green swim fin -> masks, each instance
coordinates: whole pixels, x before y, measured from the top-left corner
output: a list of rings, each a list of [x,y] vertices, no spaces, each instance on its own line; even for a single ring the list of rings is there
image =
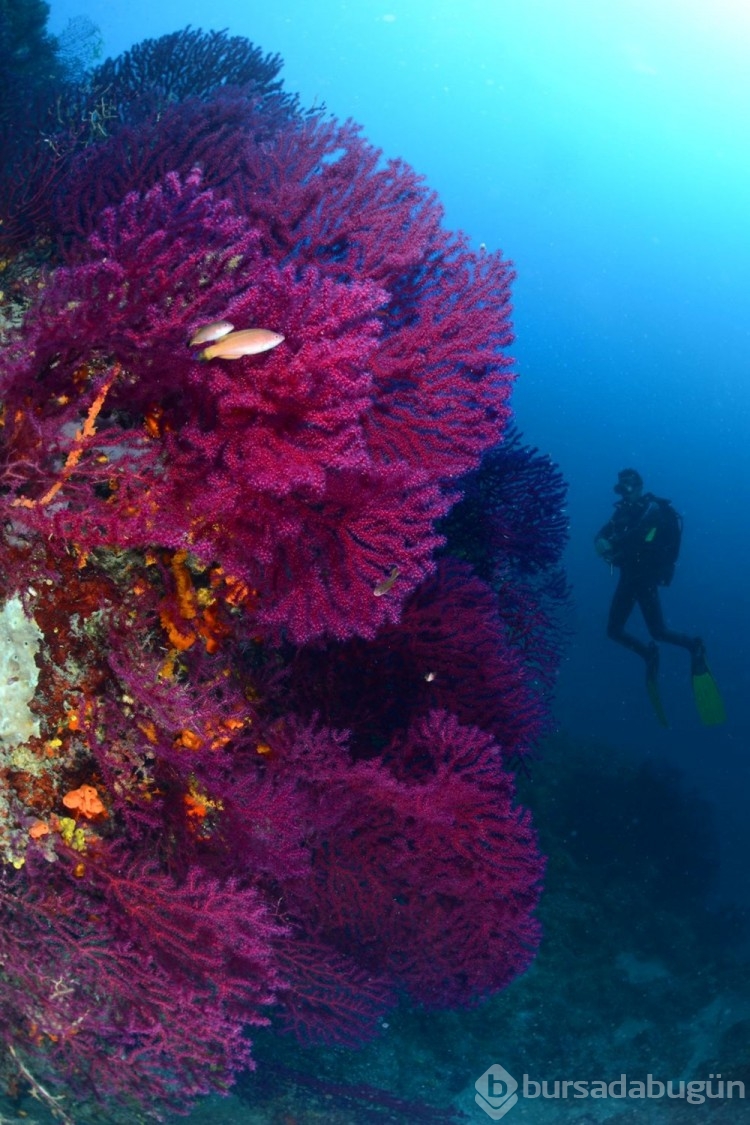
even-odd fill
[[[658,684],[659,654],[658,646],[652,643],[649,647],[649,653],[646,659],[646,686],[648,695],[659,724],[666,729],[669,725],[668,720],[661,701]]]
[[[707,726],[718,725],[724,722],[726,717],[724,704],[716,683],[707,665],[703,644],[692,654],[691,674],[693,691],[698,712],[702,723]]]

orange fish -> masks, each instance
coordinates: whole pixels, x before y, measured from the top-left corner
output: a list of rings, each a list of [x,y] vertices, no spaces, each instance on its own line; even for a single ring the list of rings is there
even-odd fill
[[[202,344],[209,343],[220,339],[233,331],[234,325],[230,322],[226,320],[221,320],[204,325],[199,328],[190,339],[189,346],[192,347]]]
[[[250,355],[255,355],[274,348],[284,341],[284,336],[270,330],[259,328],[253,328],[230,333],[202,351],[200,357],[205,360],[218,359],[235,359]]]

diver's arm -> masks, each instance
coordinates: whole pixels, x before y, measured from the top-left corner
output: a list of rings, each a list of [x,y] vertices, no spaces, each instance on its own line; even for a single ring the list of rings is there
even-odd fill
[[[594,545],[596,553],[606,561],[610,561],[614,549],[613,540],[616,534],[615,521],[611,518],[599,531],[594,538]]]

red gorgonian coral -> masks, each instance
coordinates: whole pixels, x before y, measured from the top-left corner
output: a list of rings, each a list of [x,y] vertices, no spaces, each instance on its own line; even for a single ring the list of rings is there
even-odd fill
[[[339,279],[311,264],[279,264],[263,251],[263,234],[202,186],[196,173],[183,182],[171,174],[142,198],[131,193],[119,207],[105,211],[88,245],[87,261],[52,273],[0,372],[0,391],[15,418],[20,399],[27,404],[3,451],[5,480],[19,480],[17,520],[73,537],[84,546],[144,547],[154,542],[191,550],[206,563],[216,562],[258,591],[258,621],[301,641],[319,635],[372,635],[380,623],[396,619],[404,598],[431,568],[435,521],[450,505],[450,483],[499,435],[508,388],[506,361],[494,344],[505,332],[508,269],[493,258],[491,267],[454,248],[454,258],[424,251],[423,271],[437,275],[433,286],[420,281],[411,319],[398,309],[391,324],[389,302],[401,299],[396,282],[391,291],[367,277]],[[186,344],[196,326],[222,316],[241,326],[266,325],[285,334],[284,345],[268,354],[232,361],[201,362]],[[83,370],[109,369],[119,363],[123,375],[110,382],[95,434],[85,436],[86,455],[53,503],[42,503],[82,405]],[[373,590],[395,566],[399,576],[387,598],[373,598]],[[16,472],[15,463],[29,459],[29,441],[36,447],[36,476]],[[27,402],[30,373],[37,372],[38,401]],[[118,483],[102,498],[92,486],[103,478]]]
[[[401,993],[429,1006],[474,1004],[503,987],[529,963],[540,934],[534,917],[543,866],[528,813],[516,806],[510,766],[544,731],[546,697],[535,682],[542,664],[549,683],[555,659],[535,641],[546,620],[524,589],[515,602],[455,559],[435,560],[471,537],[437,530],[485,453],[501,440],[509,414],[509,264],[443,229],[441,208],[413,170],[369,147],[356,127],[300,115],[274,88],[263,97],[210,85],[196,94],[149,112],[149,90],[134,108],[118,104],[118,130],[69,161],[49,215],[58,257],[19,275],[24,324],[8,333],[0,358],[1,639],[20,673],[7,682],[0,776],[0,1041],[38,1097],[50,1087],[131,1110],[185,1110],[199,1093],[224,1089],[251,1060],[247,1031],[274,1020],[307,1041],[362,1042]],[[283,336],[277,346],[229,360],[190,343],[195,333],[218,320]],[[512,492],[520,565],[539,554],[536,480]],[[532,622],[535,645],[521,638]]]

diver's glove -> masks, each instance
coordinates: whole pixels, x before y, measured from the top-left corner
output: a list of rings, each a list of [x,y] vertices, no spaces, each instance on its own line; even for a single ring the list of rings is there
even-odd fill
[[[608,562],[612,562],[612,553],[613,553],[611,541],[601,537],[595,539],[595,549],[598,555]]]

